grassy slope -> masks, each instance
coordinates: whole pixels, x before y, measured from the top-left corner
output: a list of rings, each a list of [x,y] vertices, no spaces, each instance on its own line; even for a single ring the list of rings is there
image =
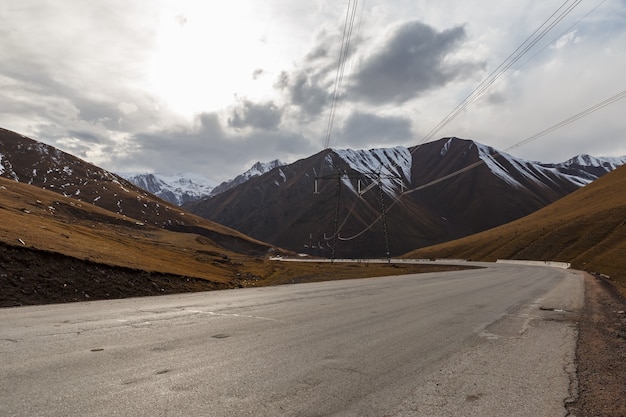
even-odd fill
[[[463,258],[473,260],[493,261],[497,259],[513,259],[546,260],[571,262],[575,268],[607,274],[616,282],[626,285],[626,165],[610,173],[591,184],[536,212],[516,221],[463,239],[413,251],[404,256],[414,258]]]
[[[232,258],[239,255],[220,248],[207,238],[192,234],[170,232],[153,227],[137,225],[134,219],[126,218],[87,203],[81,203],[35,187],[0,178],[0,241],[19,246],[23,241],[26,247],[54,252],[77,258],[105,264],[205,278],[220,282],[230,279],[234,271]]]
[[[430,267],[419,266],[357,265],[304,264],[272,262],[258,252],[256,256],[250,254],[246,243],[242,252],[225,249],[207,237],[192,233],[180,233],[140,224],[134,219],[124,217],[90,204],[73,200],[40,188],[0,178],[0,241],[15,248],[29,248],[29,254],[27,258],[13,254],[12,264],[33,262],[32,250],[41,251],[42,262],[50,264],[49,268],[24,265],[23,274],[39,292],[41,283],[53,280],[67,281],[76,274],[65,270],[73,264],[54,257],[59,255],[78,260],[87,260],[94,264],[128,268],[135,270],[204,279],[225,287],[267,285],[325,280],[369,277],[433,271],[450,269],[444,266]],[[199,218],[189,215],[189,219],[194,225],[222,233],[217,238],[243,239],[241,234]],[[81,292],[95,293],[94,285],[103,286],[101,279],[90,284],[88,276],[87,281],[81,280]],[[16,299],[5,300],[10,306],[25,302],[19,298],[22,294],[17,291]],[[245,237],[257,247],[264,244]],[[25,303],[47,302],[44,298]],[[179,285],[180,291],[189,290]],[[4,270],[11,269],[5,264]]]

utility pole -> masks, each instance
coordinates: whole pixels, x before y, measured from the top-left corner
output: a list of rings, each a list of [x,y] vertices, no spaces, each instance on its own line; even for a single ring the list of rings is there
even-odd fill
[[[378,182],[379,188],[379,192],[381,207],[384,235],[385,239],[386,251],[387,260],[390,265],[390,249],[388,231],[386,215],[386,211],[384,201],[384,194],[383,189],[381,185],[380,172],[379,174]]]
[[[339,211],[340,207],[341,187],[341,179],[357,179],[357,192],[360,198],[361,196],[378,184],[385,244],[387,262],[390,263],[390,249],[388,229],[386,215],[386,210],[384,200],[384,193],[382,183],[382,179],[390,179],[401,180],[400,175],[384,175],[379,172],[353,174],[349,174],[338,170],[336,174],[317,177],[315,178],[314,193],[319,194],[318,180],[337,179],[337,199],[334,219],[333,224],[333,240],[331,256],[331,263],[334,263],[336,252],[336,247],[339,235],[338,224]],[[372,182],[362,189],[362,180],[371,180]]]

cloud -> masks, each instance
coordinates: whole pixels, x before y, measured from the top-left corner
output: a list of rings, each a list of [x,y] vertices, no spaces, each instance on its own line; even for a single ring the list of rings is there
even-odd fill
[[[337,75],[337,68],[342,42],[343,31],[339,26],[331,30],[323,28],[316,33],[313,44],[302,60],[298,62],[295,68],[290,71],[283,71],[274,86],[278,90],[284,92],[288,103],[299,108],[301,112],[300,114],[306,121],[318,116],[329,108],[331,102]],[[347,59],[349,60],[361,40],[357,39],[352,39]],[[341,91],[339,96],[346,96]]]
[[[482,68],[483,64],[471,61],[451,62],[445,58],[458,49],[466,38],[465,28],[459,26],[440,32],[420,21],[411,21],[401,25],[394,30],[376,52],[361,61],[358,73],[353,77],[350,89],[350,96],[358,100],[373,104],[396,103],[400,104],[415,98],[426,91],[444,86],[455,79],[466,78]]]
[[[286,92],[289,103],[300,108],[304,115],[311,116],[318,116],[322,111],[326,109],[331,96],[328,90],[328,83],[324,83],[319,75],[309,74],[305,70],[301,70],[290,73],[283,72],[275,85],[277,88]]]
[[[248,100],[243,100],[237,107],[232,110],[232,114],[228,119],[228,126],[232,128],[242,129],[248,127],[265,130],[276,130],[281,120],[281,110],[271,101],[258,104]]]
[[[311,154],[317,150],[305,137],[298,133],[285,130],[256,130],[244,133],[232,134],[223,125],[217,113],[204,113],[197,116],[193,126],[181,125],[149,133],[135,134],[118,147],[119,151],[113,154],[110,164],[116,171],[152,171],[156,169],[164,173],[187,172],[201,173],[216,181],[226,180],[246,170],[256,161],[270,161],[280,155],[281,160]]]
[[[184,27],[188,22],[188,18],[185,15],[181,14],[177,14],[175,18],[176,21],[180,27]]]
[[[121,102],[123,103],[119,103],[118,108],[123,115],[128,115],[137,112],[138,108],[136,104],[132,103],[131,103]]]
[[[338,139],[339,143],[346,143],[350,146],[362,148],[368,147],[388,145],[395,145],[406,142],[414,136],[411,129],[411,120],[402,117],[392,116],[382,116],[356,111],[350,115],[338,133]]]
[[[263,75],[265,71],[263,69],[259,68],[260,69],[256,69],[253,71],[252,78],[253,80],[257,80]]]

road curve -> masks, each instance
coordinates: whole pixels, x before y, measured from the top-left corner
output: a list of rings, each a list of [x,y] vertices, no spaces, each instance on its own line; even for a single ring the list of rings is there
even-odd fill
[[[486,269],[209,292],[147,298],[0,309],[0,416],[235,416],[551,416],[565,415],[564,403],[575,395],[574,358],[576,331],[573,317],[583,300],[582,275],[575,271],[533,266],[488,264]]]

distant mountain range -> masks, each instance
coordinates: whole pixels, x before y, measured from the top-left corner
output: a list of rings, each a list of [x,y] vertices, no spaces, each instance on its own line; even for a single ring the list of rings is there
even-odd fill
[[[186,173],[171,175],[165,175],[158,173],[120,173],[118,174],[135,185],[169,202],[180,206],[187,202],[195,201],[210,195],[215,186],[213,182],[207,178],[196,174]]]
[[[390,255],[396,256],[415,249],[455,239],[496,227],[534,212],[586,185],[626,162],[626,158],[597,158],[587,155],[580,155],[562,163],[553,164],[525,161],[474,141],[455,138],[446,138],[411,148],[400,147],[368,150],[327,150],[285,166],[276,160],[268,164],[257,164],[249,171],[228,182],[210,189],[211,197],[184,202],[181,208],[145,191],[123,178],[52,147],[0,128],[0,176],[53,191],[74,201],[90,203],[142,225],[150,225],[173,231],[199,234],[227,248],[260,253],[270,248],[264,242],[290,250],[324,256],[351,257],[378,257],[386,255],[388,246]],[[189,196],[194,188],[201,194],[212,186],[188,177],[186,181],[170,180]]]
[[[375,149],[367,151],[327,150],[289,165],[278,166],[214,197],[185,206],[200,210],[209,207],[225,218],[229,212],[242,225],[303,252],[329,256],[336,237],[336,256],[384,256],[386,234],[393,255],[438,241],[446,243],[410,252],[406,257],[431,258],[462,258],[491,261],[500,258],[568,261],[580,269],[608,274],[613,282],[626,282],[625,241],[626,173],[625,158],[596,158],[584,154],[557,165],[523,161],[472,141],[450,138],[412,148]],[[174,292],[263,285],[352,276],[375,276],[408,271],[405,266],[392,270],[384,268],[317,264],[268,261],[267,254],[295,255],[198,216],[148,193],[122,178],[57,149],[7,130],[0,129],[0,252],[0,276],[4,285],[0,300],[2,306],[136,296]],[[498,227],[489,227],[529,211],[533,213]],[[449,239],[481,228],[488,230],[457,240]]]
[[[187,203],[196,201],[216,195],[235,187],[252,178],[263,174],[271,170],[285,164],[277,160],[265,163],[258,162],[245,172],[234,178],[216,185],[213,181],[201,175],[190,173],[183,173],[172,175],[165,175],[157,173],[120,173],[120,175],[137,186],[163,199],[179,206]]]
[[[185,208],[196,214],[236,229],[250,236],[291,250],[325,256],[353,257],[385,256],[388,242],[391,255],[400,255],[410,250],[466,236],[501,225],[536,211],[591,182],[626,162],[626,158],[598,158],[587,155],[581,155],[557,164],[525,161],[474,141],[455,138],[445,138],[411,148],[400,147],[385,149],[359,150],[325,150],[308,158],[276,168],[213,197],[186,204]]]
[[[92,204],[129,220],[139,226],[151,226],[172,231],[192,233],[211,239],[217,245],[242,252],[265,253],[270,246],[249,238],[240,233],[191,214],[170,203],[151,194],[119,176],[53,147],[8,130],[0,128],[0,177],[42,188],[59,194],[64,208],[71,211],[75,207],[78,213],[82,202]]]

